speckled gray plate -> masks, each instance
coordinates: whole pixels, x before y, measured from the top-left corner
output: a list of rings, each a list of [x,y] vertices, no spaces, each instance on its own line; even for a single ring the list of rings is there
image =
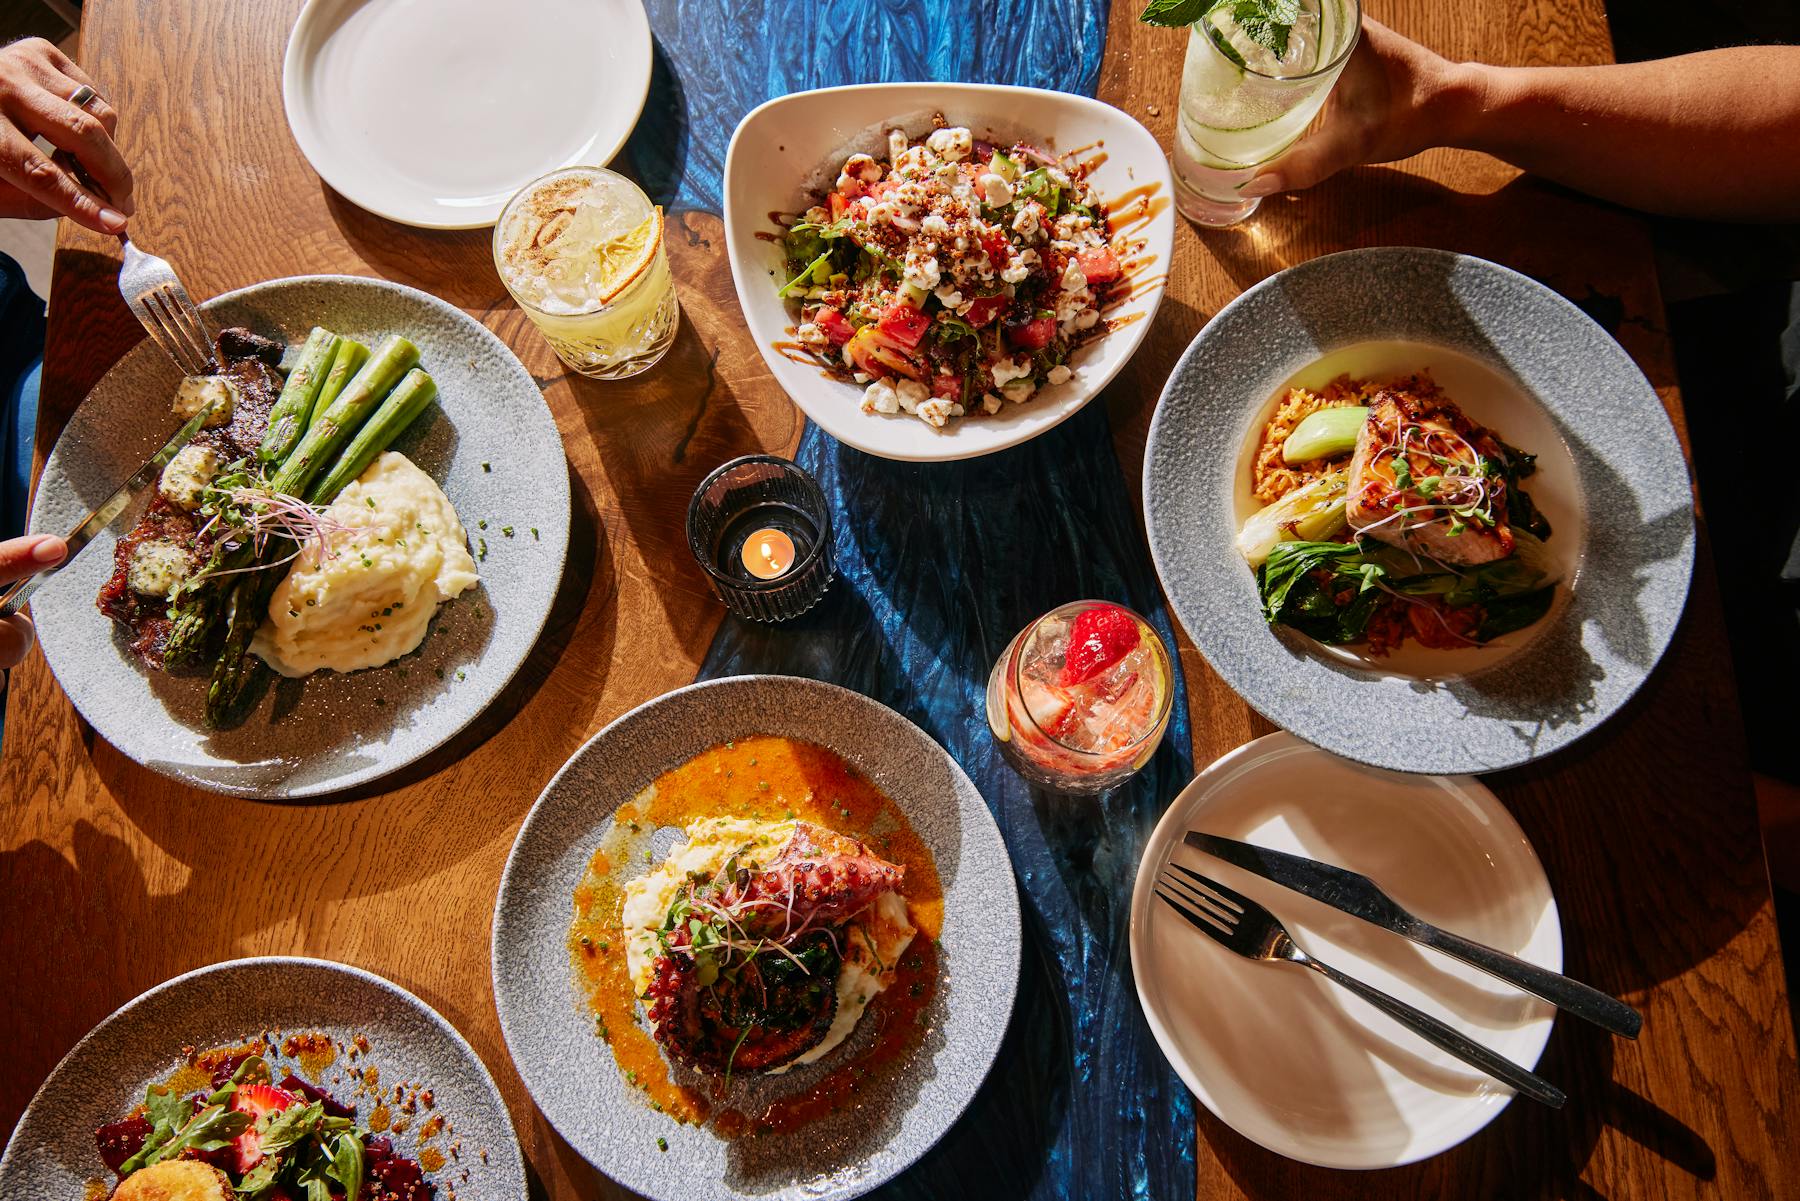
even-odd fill
[[[454,1129],[438,1145],[461,1141],[459,1156],[432,1176],[440,1185],[455,1182],[459,1201],[521,1201],[528,1194],[524,1164],[510,1116],[489,1072],[463,1037],[441,1016],[413,994],[374,974],[345,965],[309,958],[265,957],[234,960],[197,969],[151,988],[102,1021],[65,1056],[31,1100],[0,1159],[0,1196],[10,1198],[78,1198],[89,1179],[112,1179],[97,1153],[92,1132],[142,1101],[146,1085],[164,1079],[181,1064],[181,1046],[210,1047],[236,1043],[266,1032],[322,1032],[343,1043],[361,1034],[371,1043],[365,1063],[379,1067],[384,1081],[417,1081],[433,1091],[435,1109]],[[331,1080],[346,1065],[342,1056],[318,1082],[347,1102],[349,1091]],[[413,1133],[392,1136],[396,1151],[412,1156],[418,1148]]]
[[[1149,544],[1171,606],[1212,668],[1262,714],[1310,742],[1354,760],[1395,770],[1441,774],[1477,773],[1514,766],[1567,746],[1624,706],[1663,654],[1683,610],[1695,554],[1689,475],[1671,424],[1644,376],[1620,346],[1574,305],[1527,277],[1484,260],[1425,248],[1373,248],[1326,256],[1283,271],[1246,291],[1205,326],[1179,361],[1162,395],[1147,442],[1143,484]],[[1247,447],[1283,387],[1348,368],[1360,374],[1424,363],[1434,367],[1447,392],[1477,418],[1541,458],[1529,491],[1552,499],[1554,533],[1548,545],[1569,574],[1550,617],[1494,647],[1467,651],[1411,651],[1384,665],[1356,659],[1264,622],[1253,575],[1233,545],[1248,493]]]
[[[991,1067],[1012,1011],[1021,956],[1019,904],[1009,856],[984,800],[954,760],[915,725],[867,697],[830,685],[791,677],[749,676],[698,684],[669,693],[619,718],[582,747],[549,784],[524,822],[506,866],[496,907],[492,953],[496,1003],[506,1042],[528,1089],[555,1129],[591,1163],[624,1186],[658,1201],[728,1198],[838,1199],[858,1196],[896,1175],[926,1151],[962,1113]],[[858,768],[899,806],[934,856],[945,894],[938,994],[926,1014],[930,1029],[904,1072],[902,1089],[788,1134],[730,1141],[654,1112],[626,1085],[575,984],[567,947],[573,911],[572,893],[617,808],[663,773],[722,741],[754,734],[783,735],[827,746]],[[836,1056],[784,1076],[734,1087],[800,1091],[832,1067]],[[653,843],[660,853],[677,840],[677,831],[664,829]]]
[[[37,592],[31,608],[49,666],[84,718],[117,749],[147,767],[215,792],[269,799],[309,797],[364,784],[421,758],[467,726],[499,695],[536,644],[561,579],[569,530],[569,483],[561,438],[536,383],[498,337],[461,311],[423,292],[381,280],[320,275],[273,281],[226,294],[202,305],[214,328],[237,323],[270,335],[299,341],[315,323],[373,345],[389,332],[414,340],[439,387],[438,402],[395,445],[444,487],[473,541],[485,536],[489,555],[477,565],[483,583],[445,607],[420,650],[396,664],[347,675],[326,672],[272,686],[243,726],[212,732],[203,725],[205,676],[174,677],[139,666],[94,598],[112,570],[112,545],[138,516],[135,508]],[[29,525],[34,532],[65,533],[174,432],[168,402],[180,377],[175,367],[146,339],[112,368],[78,409],[46,462]]]

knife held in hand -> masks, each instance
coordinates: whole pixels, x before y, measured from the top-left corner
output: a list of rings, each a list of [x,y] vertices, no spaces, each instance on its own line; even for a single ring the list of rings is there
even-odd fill
[[[16,615],[39,586],[65,567],[142,494],[156,485],[162,470],[180,449],[187,445],[211,416],[216,401],[205,405],[186,422],[165,445],[154,454],[122,485],[84,518],[65,538],[68,553],[59,565],[28,577],[5,590],[0,590],[0,618]]]
[[[1406,911],[1366,876],[1319,861],[1199,831],[1187,832],[1187,844],[1289,889],[1460,960],[1613,1033],[1636,1039],[1643,1020],[1636,1009],[1590,986],[1429,924]]]

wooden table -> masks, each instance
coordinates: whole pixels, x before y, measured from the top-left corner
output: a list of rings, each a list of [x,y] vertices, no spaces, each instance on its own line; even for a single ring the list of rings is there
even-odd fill
[[[0,774],[0,960],[10,985],[0,1020],[0,1128],[9,1129],[41,1079],[90,1025],[143,989],[198,964],[254,953],[300,953],[340,959],[386,974],[435,1005],[471,1039],[507,1094],[531,1165],[551,1197],[590,1197],[607,1189],[537,1115],[505,1053],[491,1000],[486,939],[500,866],[526,809],[557,766],[588,736],[629,707],[691,680],[721,615],[682,542],[683,506],[702,473],[731,454],[793,448],[801,422],[742,331],[715,214],[684,212],[668,237],[687,317],[672,356],[640,383],[597,385],[567,377],[505,296],[489,264],[486,233],[428,234],[384,223],[337,199],[306,166],[284,125],[279,59],[298,0],[246,5],[227,0],[89,0],[80,59],[126,115],[120,140],[139,170],[137,237],[175,262],[201,297],[276,276],[334,271],[381,276],[431,290],[470,311],[508,341],[542,382],[572,462],[576,510],[569,569],[543,641],[488,721],[383,789],[329,804],[278,806],[215,798],[129,763],[80,720],[37,655],[14,674]],[[1687,616],[1664,663],[1627,711],[1569,752],[1489,779],[1536,844],[1562,908],[1569,971],[1642,1007],[1646,1027],[1635,1045],[1560,1021],[1543,1066],[1573,1097],[1562,1114],[1514,1104],[1487,1132],[1434,1161],[1384,1173],[1331,1173],[1278,1159],[1201,1114],[1199,1197],[1384,1197],[1782,1198],[1800,1196],[1800,1076],[1711,562],[1703,548]],[[1180,349],[1222,304],[1275,270],[1339,248],[1386,243],[1426,244],[1479,254],[1529,272],[1607,317],[1681,424],[1680,407],[1646,230],[1637,218],[1534,181],[1481,156],[1444,151],[1348,175],[1298,199],[1271,201],[1255,226],[1204,235],[1181,223],[1168,296],[1149,340],[1106,396],[1127,478],[1136,481],[1153,402]],[[1586,64],[1610,60],[1600,0],[1370,0],[1374,14],[1447,54],[1509,64]],[[114,290],[116,246],[66,224],[59,240],[38,452],[44,454],[87,389],[141,335]],[[1136,24],[1137,3],[1115,0],[1100,92],[1169,142],[1180,63],[1177,37]],[[1269,730],[1183,643],[1199,764]]]

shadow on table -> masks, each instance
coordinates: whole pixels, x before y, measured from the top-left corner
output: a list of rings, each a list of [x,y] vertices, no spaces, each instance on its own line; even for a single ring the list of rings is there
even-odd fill
[[[1550,1201],[1554,1198],[1579,1198],[1588,1201],[1633,1201],[1643,1193],[1623,1192],[1610,1197],[1580,1177],[1605,1127],[1612,1127],[1670,1166],[1703,1183],[1715,1179],[1717,1156],[1702,1136],[1682,1121],[1613,1079],[1614,1049],[1610,1035],[1563,1016],[1537,1070],[1567,1090],[1570,1102],[1562,1112],[1516,1098],[1489,1128],[1442,1155],[1403,1167],[1357,1173],[1314,1167],[1283,1158],[1250,1142],[1204,1110],[1200,1117],[1201,1131],[1227,1173],[1245,1194],[1256,1197],[1366,1197],[1374,1201],[1400,1196],[1437,1197],[1503,1197],[1511,1201]]]
[[[506,293],[491,263],[491,229],[433,230],[416,228],[388,220],[356,206],[321,180],[319,185],[329,213],[340,234],[380,277],[423,290],[465,310],[494,309],[507,303]]]

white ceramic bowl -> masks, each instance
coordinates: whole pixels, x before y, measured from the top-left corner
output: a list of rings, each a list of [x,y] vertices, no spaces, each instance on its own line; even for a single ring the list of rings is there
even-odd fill
[[[725,230],[733,278],[749,329],[773,374],[809,418],[842,442],[877,456],[908,461],[941,461],[975,457],[1022,443],[1073,415],[1118,373],[1143,339],[1161,302],[1174,237],[1169,162],[1150,132],[1123,111],[1088,97],[1021,87],[951,83],[894,83],[842,87],[797,93],[763,103],[740,122],[728,151],[724,179]],[[1090,177],[1103,202],[1144,196],[1132,236],[1152,259],[1136,296],[1109,314],[1120,326],[1076,352],[1075,377],[997,415],[960,419],[940,430],[907,413],[888,416],[861,413],[862,387],[825,376],[816,366],[787,359],[775,346],[788,337],[795,320],[776,292],[785,278],[780,244],[756,235],[776,231],[770,213],[803,211],[813,190],[834,180],[845,156],[858,150],[885,154],[885,129],[898,125],[913,134],[929,131],[934,113],[993,142],[1025,140],[1056,154],[1095,145],[1106,156]]]

